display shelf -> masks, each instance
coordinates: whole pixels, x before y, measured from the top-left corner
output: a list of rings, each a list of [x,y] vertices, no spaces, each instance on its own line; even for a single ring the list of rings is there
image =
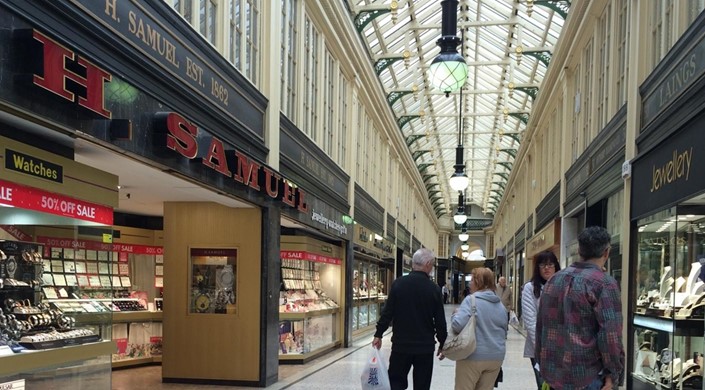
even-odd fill
[[[121,312],[113,312],[113,323],[136,322],[161,322],[163,317],[163,311],[147,311],[127,312],[123,311]]]
[[[91,335],[89,336],[85,336],[73,338],[65,339],[60,339],[47,341],[35,342],[24,342],[20,341],[19,344],[28,349],[33,350],[43,350],[47,349],[60,348],[69,346],[73,346],[97,342],[101,340],[99,335]]]
[[[30,372],[74,361],[81,361],[112,354],[116,347],[114,341],[102,341],[93,343],[28,353],[21,353],[9,356],[3,357],[3,363],[0,367],[0,378],[20,372]]]
[[[664,390],[669,389],[669,386],[663,384],[650,381],[636,374],[632,373],[631,378],[632,376],[633,383],[632,390],[659,390],[663,389]]]
[[[144,365],[156,363],[161,363],[161,357],[160,355],[158,361],[153,357],[149,357],[130,359],[115,361],[112,362],[112,368],[120,368],[131,367],[139,365]]]
[[[280,320],[300,320],[310,318],[317,317],[329,314],[337,314],[339,311],[338,307],[334,309],[330,309],[318,310],[306,312],[284,313],[279,313]]]
[[[323,346],[316,350],[305,354],[279,355],[279,360],[281,364],[304,364],[322,355],[323,355],[336,348],[342,344],[339,342],[334,342]]]
[[[636,314],[634,315],[634,325],[644,328],[657,331],[672,332],[677,336],[681,336],[702,337],[705,330],[705,321],[702,319],[675,319],[667,317],[654,317]]]
[[[161,324],[163,316],[163,311],[149,311],[145,310],[133,311],[112,311],[108,309],[117,299],[61,299],[47,301],[62,306],[66,304],[72,304],[77,305],[90,303],[92,307],[102,307],[105,311],[99,312],[71,312],[70,314],[75,320],[77,325],[84,326],[99,326],[101,333],[111,334],[106,328],[98,325],[105,324],[112,324],[113,332],[112,336],[114,336],[114,328],[120,324],[124,324],[129,330],[130,324],[137,323],[157,323]],[[117,354],[113,355],[112,367],[116,368],[147,364],[157,363],[161,363],[161,355],[147,356],[140,356],[133,358]],[[139,349],[146,354],[151,342]],[[129,298],[121,300],[125,301],[136,302],[136,299]],[[127,339],[124,339],[125,345],[127,345]],[[116,351],[112,350],[111,355]],[[130,350],[131,346],[126,348]]]
[[[106,312],[104,313],[72,313],[71,315],[75,320],[76,325],[84,326],[86,325],[103,324],[110,323],[111,317],[111,313]]]

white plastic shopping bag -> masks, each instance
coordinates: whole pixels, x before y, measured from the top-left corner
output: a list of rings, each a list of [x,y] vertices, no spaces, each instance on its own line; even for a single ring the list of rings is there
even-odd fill
[[[509,323],[510,325],[515,326],[519,325],[519,320],[516,314],[512,309],[510,312],[510,316]]]
[[[361,380],[362,390],[391,390],[389,378],[386,365],[381,357],[380,351],[376,348],[372,347],[372,351],[369,356],[364,369],[361,375]]]

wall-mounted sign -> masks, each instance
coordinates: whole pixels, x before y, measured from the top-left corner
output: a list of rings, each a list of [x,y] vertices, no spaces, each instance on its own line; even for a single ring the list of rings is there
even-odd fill
[[[0,389],[5,390],[23,390],[26,388],[25,385],[25,379],[21,379],[19,380],[12,381],[8,382],[5,382],[0,384]],[[1,354],[0,356],[4,356],[6,354]]]
[[[223,69],[205,52],[196,45],[189,41],[189,36],[182,34],[176,29],[170,27],[148,2],[119,1],[71,0],[77,7],[104,26],[106,32],[113,33],[133,48],[135,56],[139,56],[140,61],[150,61],[160,66],[165,75],[169,75],[175,82],[187,86],[196,94],[251,130],[262,129],[262,116],[245,112],[252,107],[251,103],[235,83],[232,76],[223,73]]]
[[[135,244],[115,243],[105,243],[97,241],[71,239],[57,238],[38,236],[36,241],[48,247],[61,248],[68,248],[81,249],[116,252],[128,254],[136,254],[159,255],[164,254],[163,247],[159,246],[139,245]]]
[[[313,210],[311,214],[311,220],[320,224],[323,225],[326,229],[330,229],[336,231],[340,235],[347,235],[347,227],[343,224],[335,221],[324,216],[324,215]]]
[[[113,212],[112,208],[107,207],[30,187],[20,185],[10,182],[0,180],[0,204],[4,205],[17,207],[62,216],[109,225],[113,224]]]
[[[655,163],[652,167],[652,184],[650,192],[655,192],[676,181],[682,179],[686,181],[690,178],[691,165],[693,154],[693,146],[684,150],[673,150],[668,160]]]
[[[280,251],[280,255],[281,259],[292,260],[303,260],[331,264],[341,264],[342,260],[338,258],[331,257],[304,251]]]
[[[699,118],[688,123],[685,127],[666,139],[657,147],[652,149],[647,153],[637,157],[632,164],[632,218],[637,218],[648,214],[661,207],[672,204],[702,191],[705,175],[705,169],[701,157],[705,155],[705,145],[702,141],[702,129],[705,124],[705,119]]]
[[[10,170],[49,180],[58,183],[63,183],[63,167],[59,165],[22,153],[10,149],[6,149],[5,158],[5,167]]]
[[[0,229],[4,230],[13,237],[19,241],[29,242],[33,241],[32,236],[26,233],[19,229],[14,225],[0,225]]]
[[[82,57],[45,35],[36,30],[32,30],[32,38],[42,46],[42,67],[43,75],[35,74],[32,79],[34,84],[67,100],[73,102],[107,119],[111,119],[111,112],[105,108],[104,82],[109,82],[112,78],[111,74]]]
[[[302,212],[308,212],[308,206],[305,200],[305,192],[275,171],[258,162],[214,136],[210,136],[204,131],[177,113],[171,112],[164,112],[155,114],[155,146],[171,150],[193,161],[200,161],[203,165],[236,182],[257,191],[265,192],[271,198],[280,200],[285,204]],[[209,145],[205,150],[199,148],[199,144],[205,143]]]

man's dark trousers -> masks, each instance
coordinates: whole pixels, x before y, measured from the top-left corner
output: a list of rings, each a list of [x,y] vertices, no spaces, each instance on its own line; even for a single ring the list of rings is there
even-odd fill
[[[434,353],[413,354],[392,351],[390,357],[390,363],[388,372],[390,378],[391,390],[403,390],[408,388],[408,382],[407,378],[410,369],[413,365],[413,390],[429,390],[432,376]]]

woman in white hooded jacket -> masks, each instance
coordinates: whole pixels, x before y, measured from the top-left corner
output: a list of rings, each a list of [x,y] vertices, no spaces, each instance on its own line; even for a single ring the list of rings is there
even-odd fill
[[[536,368],[535,350],[536,328],[536,322],[541,293],[546,281],[552,277],[556,272],[560,270],[560,265],[554,253],[550,251],[544,251],[535,255],[533,260],[534,264],[533,276],[531,280],[524,285],[522,291],[522,317],[524,327],[527,333],[525,343],[523,356],[529,358],[536,378],[537,390],[541,389],[543,381],[538,370]]]
[[[472,278],[470,286],[471,294],[465,298],[460,306],[453,314],[451,318],[451,325],[454,332],[459,333],[469,321],[472,315],[471,296],[475,296],[476,314],[475,329],[476,347],[475,351],[465,359],[456,361],[455,378],[455,390],[492,390],[506,353],[506,339],[508,323],[505,309],[495,291],[494,273],[489,268],[475,268],[472,272]]]

